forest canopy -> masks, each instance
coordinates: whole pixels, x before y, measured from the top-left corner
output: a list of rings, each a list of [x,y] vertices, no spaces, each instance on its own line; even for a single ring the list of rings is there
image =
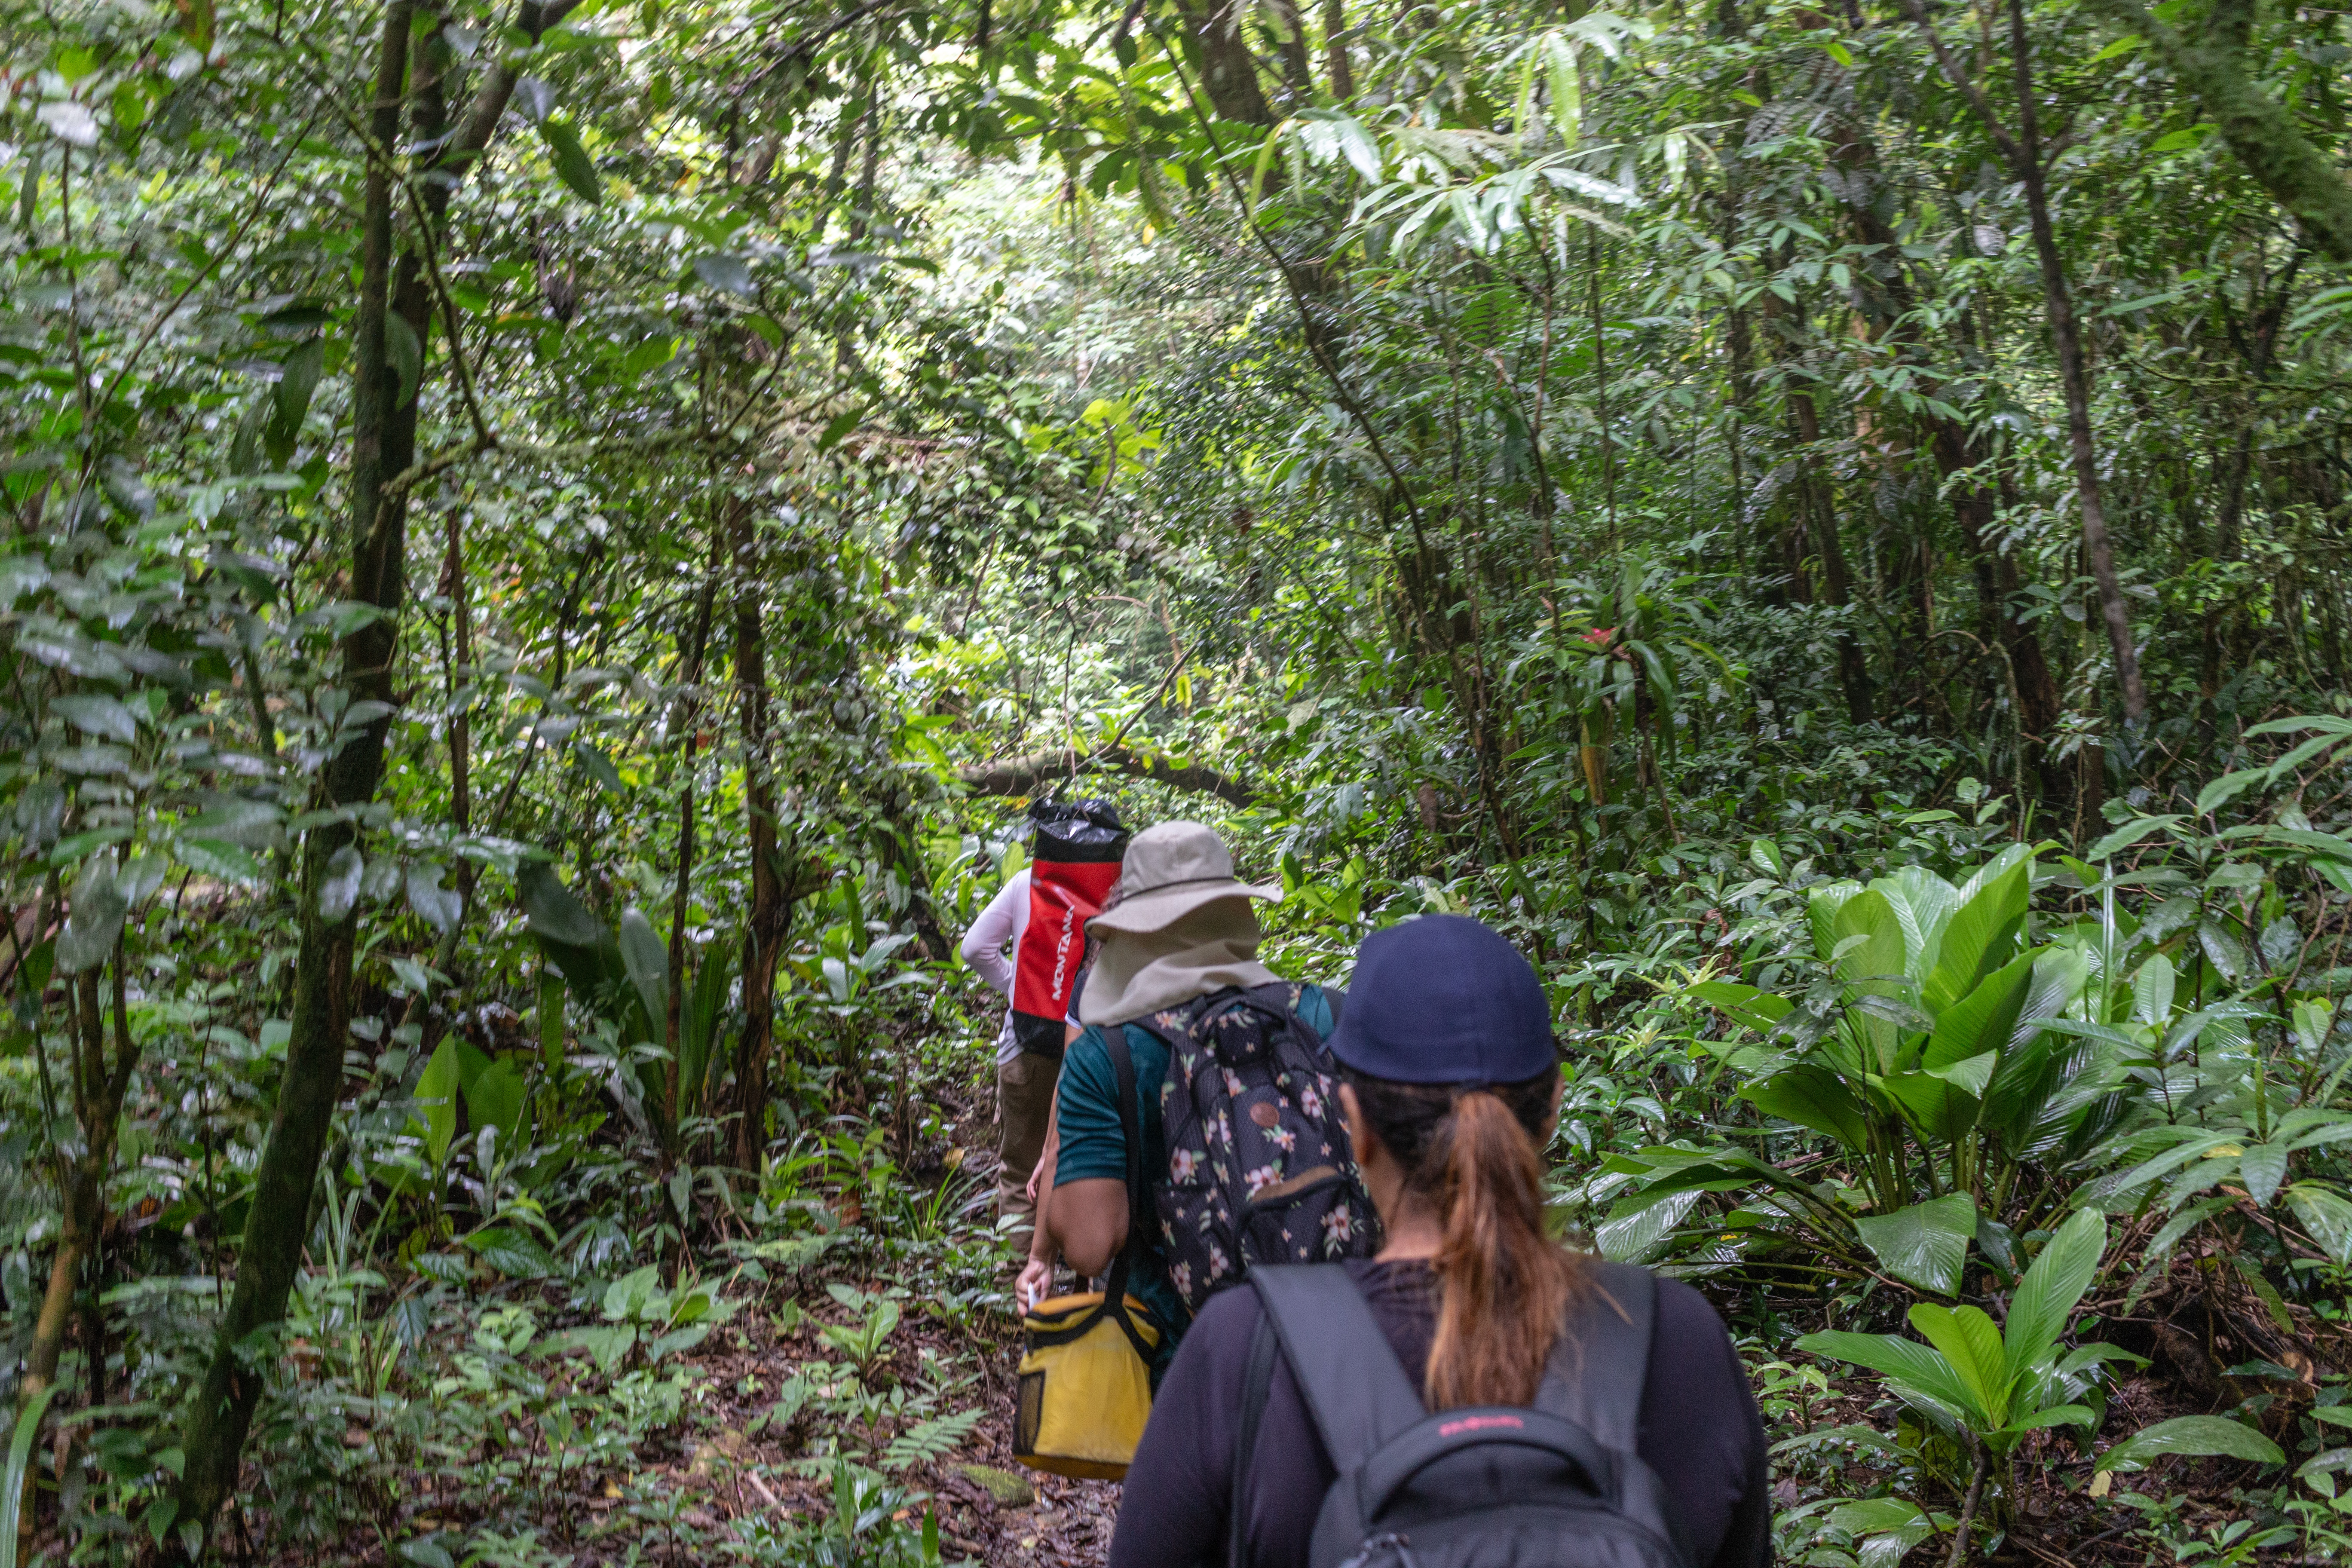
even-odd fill
[[[1272,0],[386,0],[366,5],[0,2],[0,1294],[1,1561],[502,1563],[1095,1561],[1116,1493],[1008,1472],[1015,1247],[991,1215],[993,996],[955,956],[956,937],[1024,858],[1030,802],[1103,795],[1133,823],[1207,821],[1284,900],[1264,916],[1279,973],[1340,984],[1366,932],[1425,912],[1476,913],[1538,963],[1566,1058],[1549,1182],[1568,1235],[1699,1283],[1735,1328],[1773,1438],[1780,1555],[1818,1568],[2342,1556],[2348,1354],[2352,762],[2352,295],[2345,13],[2227,0],[1735,0],[1638,7]]]

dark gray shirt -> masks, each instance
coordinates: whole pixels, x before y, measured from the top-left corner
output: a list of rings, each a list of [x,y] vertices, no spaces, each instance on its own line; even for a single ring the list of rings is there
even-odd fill
[[[1664,1484],[1694,1555],[1691,1568],[1770,1568],[1769,1494],[1763,1429],[1748,1379],[1723,1323],[1704,1297],[1679,1281],[1662,1279],[1640,1419],[1639,1454]],[[1212,1298],[1188,1331],[1161,1387],[1127,1481],[1109,1559],[1110,1568],[1192,1568],[1223,1562],[1227,1532],[1233,1465],[1251,1342],[1262,1311],[1255,1290],[1236,1287]],[[1315,1519],[1336,1474],[1287,1365],[1277,1362],[1243,1497],[1253,1568],[1297,1568],[1305,1563]],[[1379,1324],[1416,1386],[1424,1375],[1436,1315],[1433,1273],[1423,1261],[1347,1262]]]

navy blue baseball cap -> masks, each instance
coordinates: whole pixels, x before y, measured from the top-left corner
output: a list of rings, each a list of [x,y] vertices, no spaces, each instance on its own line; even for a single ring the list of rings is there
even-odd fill
[[[1413,919],[1375,932],[1363,941],[1329,1049],[1344,1066],[1369,1078],[1416,1084],[1510,1084],[1528,1080],[1557,1067],[1549,1001],[1531,964],[1501,935],[1470,916],[1439,915]]]

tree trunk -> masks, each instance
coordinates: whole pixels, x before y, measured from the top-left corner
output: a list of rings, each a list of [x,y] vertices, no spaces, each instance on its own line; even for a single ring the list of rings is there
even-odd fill
[[[1256,63],[1239,26],[1244,7],[1229,0],[1180,0],[1179,10],[1182,26],[1196,48],[1204,89],[1221,119],[1265,128],[1276,122],[1258,79]]]
[[[2257,0],[2212,0],[2200,35],[2184,36],[2134,0],[2095,0],[2095,6],[2131,31],[2154,42],[2173,75],[2197,95],[2244,171],[2297,219],[2312,242],[2336,262],[2352,261],[2352,191],[2332,155],[2305,136],[2290,111],[2263,91],[2247,64]]]
[[[122,1102],[136,1059],[127,1023],[123,943],[118,940],[113,957],[116,1051],[112,1064],[107,1060],[98,970],[74,976],[68,987],[68,1038],[71,1073],[68,1086],[81,1138],[79,1152],[59,1158],[55,1173],[60,1191],[60,1231],[17,1394],[20,1409],[54,1385],[80,1288],[83,1266],[97,1255],[105,1216],[104,1189],[110,1172]],[[102,1319],[93,1300],[82,1309],[84,1353],[93,1361],[89,1380],[91,1405],[104,1403]],[[33,1504],[37,1467],[27,1467],[20,1505],[16,1561],[29,1562],[35,1519]]]
[[[2021,0],[2010,0],[2012,63],[2021,124],[2014,171],[2025,188],[2032,230],[2066,404],[2070,457],[2086,552],[2116,671],[2126,721],[2137,726],[2146,715],[2147,699],[2128,611],[2120,585],[2106,523],[2090,407],[2090,377],[2062,258],[2057,247],[2047,199],[2030,44]]]
[[[686,984],[686,931],[692,868],[697,851],[696,833],[695,763],[699,747],[700,688],[721,560],[721,529],[713,519],[710,566],[697,597],[696,611],[682,647],[682,685],[688,689],[675,710],[674,730],[683,731],[679,821],[669,952],[669,993],[666,1033],[673,1055],[667,1068],[673,1106],[677,1103],[679,1023]]]
[[[2105,518],[2090,412],[2090,380],[2063,260],[2057,247],[2047,199],[2031,50],[2021,0],[2011,0],[2009,7],[2013,74],[2021,120],[2020,134],[2009,132],[1975,79],[1954,60],[1920,0],[1904,0],[1906,9],[1925,37],[1947,80],[1964,95],[2025,192],[2034,247],[2066,405],[2070,458],[2090,575],[2096,584],[2101,616],[2111,648],[2126,721],[2136,727],[2146,717],[2147,699],[2129,617],[2115,564]]]
[[[194,1555],[202,1555],[219,1508],[236,1487],[244,1443],[265,1384],[262,1364],[250,1361],[252,1336],[280,1324],[309,1230],[314,1186],[341,1082],[350,1019],[355,919],[322,920],[316,897],[328,861],[356,837],[348,821],[314,827],[305,840],[298,902],[299,931],[288,1050],[277,1104],[258,1167],[235,1284],[210,1362],[184,1414],[177,1521],[203,1531]],[[361,289],[352,325],[353,382],[349,527],[352,548],[349,596],[387,613],[342,642],[343,684],[354,699],[395,700],[392,669],[404,574],[406,495],[395,483],[414,459],[417,399],[401,405],[387,353],[387,315],[397,304],[422,353],[430,342],[431,299],[422,251],[403,257],[394,293],[394,181],[380,156],[370,156],[362,216]],[[430,145],[445,130],[442,72],[448,54],[436,27],[412,42],[415,0],[389,0],[380,34],[370,101],[369,140],[386,153],[399,146],[412,49],[418,68],[417,145]],[[493,136],[520,73],[513,63],[493,67],[456,132],[439,142],[425,199],[435,222]],[[335,806],[356,806],[373,799],[381,775],[389,715],[365,727],[328,767],[327,795]],[[518,20],[534,39],[572,10],[578,0],[529,0]]]
[[[1335,101],[1343,103],[1351,99],[1355,91],[1350,58],[1341,35],[1347,28],[1342,0],[1323,0],[1322,16],[1328,89]]]
[[[1851,611],[1852,598],[1850,576],[1832,498],[1825,494],[1813,457],[1821,434],[1816,408],[1811,395],[1791,379],[1784,395],[1799,441],[1799,508],[1809,522],[1811,534],[1822,564],[1826,604]],[[1851,721],[1860,726],[1874,721],[1874,694],[1865,656],[1850,625],[1840,625],[1837,639],[1840,680]]]
[[[745,939],[746,960],[742,980],[743,1033],[738,1055],[734,1163],[740,1169],[757,1172],[764,1152],[772,1041],[774,982],[789,925],[789,904],[778,853],[777,813],[765,667],[757,521],[750,499],[730,496],[726,502],[735,585],[735,670],[745,764],[746,824],[751,870],[751,902]]]
[[[1990,536],[1996,511],[1994,494],[1971,479],[1952,486],[1955,514],[1969,553],[1987,634],[2006,651],[2017,687],[2020,726],[2033,752],[2031,761],[2038,770],[2043,766],[2044,750],[2058,721],[2063,702],[2041,641],[2031,626],[2017,620],[2010,603],[2018,587],[2015,562],[1993,549]],[[1964,429],[1955,422],[1937,418],[1933,423],[1933,449],[1941,474],[1947,480],[1977,468],[1979,455]],[[2045,772],[2044,787],[2048,792],[2053,781]]]

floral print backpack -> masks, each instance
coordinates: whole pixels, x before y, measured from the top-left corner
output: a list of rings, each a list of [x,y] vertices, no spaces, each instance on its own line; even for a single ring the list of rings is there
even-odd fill
[[[1153,1187],[1174,1289],[1191,1312],[1256,1265],[1328,1261],[1374,1253],[1378,1243],[1378,1219],[1362,1185],[1337,1099],[1339,1068],[1321,1037],[1297,1013],[1301,986],[1284,982],[1246,989],[1230,989],[1132,1023],[1168,1042],[1171,1057],[1161,1089],[1161,1112],[1171,1168]],[[1324,988],[1336,1024],[1343,996],[1336,988]]]

